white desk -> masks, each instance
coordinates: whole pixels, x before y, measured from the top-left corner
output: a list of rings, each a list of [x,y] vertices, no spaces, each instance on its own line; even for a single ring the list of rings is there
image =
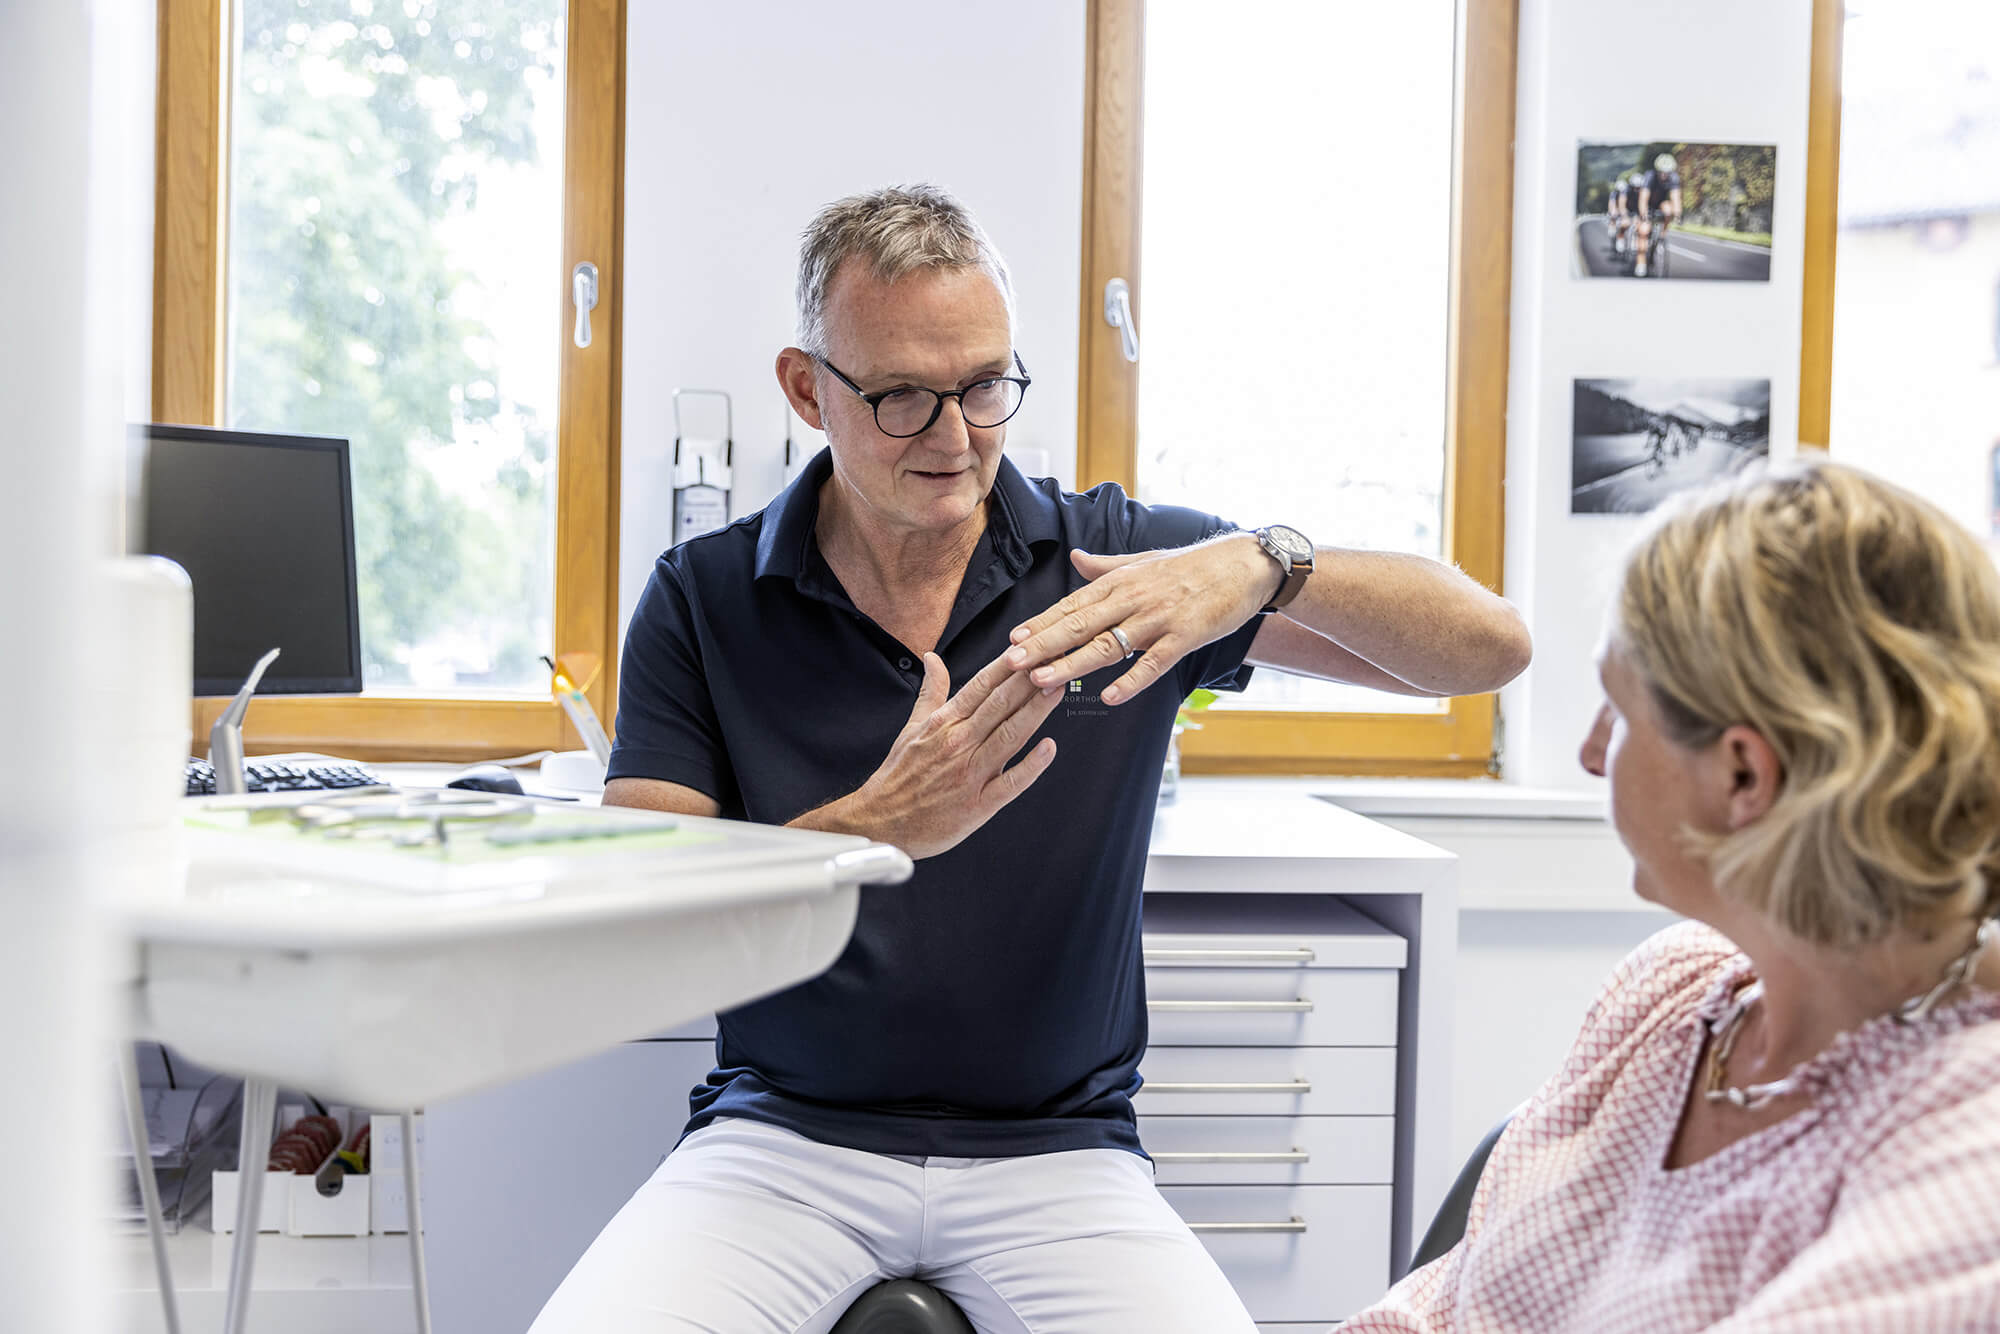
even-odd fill
[[[863,839],[686,818],[680,828],[720,834],[721,841],[667,854],[573,858],[554,852],[465,889],[431,892],[361,879],[367,868],[306,865],[224,854],[194,839],[183,892],[129,903],[125,923],[141,949],[135,1025],[140,1035],[164,1040],[204,1064],[375,1108],[410,1107],[487,1087],[790,985],[830,966],[852,930],[859,884],[907,878],[908,859]]]
[[[845,946],[855,918],[859,885],[907,879],[911,864],[899,851],[854,838],[681,817],[678,827],[713,839],[668,851],[543,853],[426,888],[375,873],[366,855],[303,860],[295,848],[256,849],[244,838],[191,836],[185,862],[158,877],[163,888],[123,904],[122,923],[136,944],[132,1026],[138,1035],[166,1041],[203,1064],[376,1109],[408,1108],[488,1087],[791,985],[826,968]]]

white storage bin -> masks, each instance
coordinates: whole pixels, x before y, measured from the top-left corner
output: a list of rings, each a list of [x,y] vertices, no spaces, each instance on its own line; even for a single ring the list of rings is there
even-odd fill
[[[289,1212],[291,1185],[295,1174],[282,1171],[266,1171],[259,1203],[257,1231],[261,1233],[279,1233],[284,1231]],[[239,1172],[232,1170],[218,1170],[212,1173],[211,1230],[221,1234],[234,1234],[239,1202]]]
[[[371,1230],[377,1235],[406,1234],[409,1229],[406,1181],[403,1169],[403,1141],[400,1115],[377,1114],[371,1118],[370,1140],[371,1150],[369,1185]],[[412,1117],[420,1185],[428,1158],[424,1150],[424,1116],[418,1112]]]
[[[258,1232],[303,1236],[361,1237],[369,1234],[371,1221],[370,1180],[366,1175],[342,1174],[332,1195],[319,1194],[316,1175],[266,1170],[259,1205]],[[212,1182],[211,1229],[219,1234],[234,1233],[240,1179],[237,1171],[215,1171]],[[358,1119],[346,1109],[335,1107],[328,1112],[340,1127],[342,1146]],[[296,1107],[287,1107],[280,1112],[279,1136],[296,1124],[301,1115]]]
[[[369,1234],[371,1223],[371,1176],[364,1174],[343,1174],[333,1182],[334,1194],[321,1195],[315,1176],[291,1176],[290,1200],[286,1230],[289,1235],[300,1237],[361,1237]]]

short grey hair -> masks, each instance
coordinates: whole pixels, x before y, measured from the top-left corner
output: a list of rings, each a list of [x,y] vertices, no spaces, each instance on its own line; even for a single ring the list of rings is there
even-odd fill
[[[805,231],[801,248],[796,294],[798,347],[820,357],[828,352],[825,310],[829,287],[843,263],[850,258],[865,258],[876,278],[890,283],[916,270],[980,268],[991,274],[1005,298],[1011,322],[1015,303],[1008,267],[998,250],[967,208],[946,190],[929,184],[888,187],[838,200],[822,209]]]

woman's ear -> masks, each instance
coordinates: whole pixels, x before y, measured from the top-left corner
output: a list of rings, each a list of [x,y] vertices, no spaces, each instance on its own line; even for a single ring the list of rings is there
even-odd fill
[[[1727,777],[1727,818],[1730,831],[1743,828],[1762,817],[1775,802],[1782,788],[1784,776],[1782,764],[1775,750],[1762,734],[1748,725],[1738,724],[1725,729],[1716,744],[1722,767]]]

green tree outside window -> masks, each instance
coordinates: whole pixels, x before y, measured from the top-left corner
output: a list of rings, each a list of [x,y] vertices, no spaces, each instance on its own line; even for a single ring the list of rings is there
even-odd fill
[[[555,466],[554,402],[533,406],[514,397],[486,310],[489,282],[451,252],[447,232],[473,215],[488,171],[553,162],[554,210],[561,215],[560,141],[543,143],[535,125],[538,99],[561,99],[564,4],[555,0],[241,0],[231,150],[227,422],[244,429],[336,435],[352,440],[365,680],[370,688],[413,684],[413,655],[427,639],[484,645],[451,672],[455,686],[515,686],[536,683],[552,617]]]

